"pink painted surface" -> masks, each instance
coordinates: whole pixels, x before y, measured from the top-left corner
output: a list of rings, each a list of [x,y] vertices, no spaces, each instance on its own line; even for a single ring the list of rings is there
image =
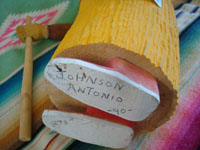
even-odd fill
[[[107,67],[109,67],[116,71],[117,71],[128,77],[130,79],[137,83],[142,85],[146,88],[159,95],[159,92],[157,82],[156,80],[151,74],[137,66],[127,62],[119,58],[116,57],[111,59],[107,62]]]
[[[20,19],[15,19],[11,21],[11,22],[5,30],[0,36],[0,44],[3,46],[0,46],[0,51],[4,50],[8,47],[15,46],[21,44],[21,42],[16,38],[18,37],[13,38],[13,37],[16,32],[15,31],[17,26],[21,25],[25,25],[26,21],[25,17]],[[58,10],[54,10],[54,11],[39,15],[35,16],[32,16],[32,21],[33,23],[37,23],[39,20],[40,24],[47,25],[54,17],[58,12]],[[44,21],[40,22],[41,20],[45,20]],[[1,44],[2,43],[4,44]]]

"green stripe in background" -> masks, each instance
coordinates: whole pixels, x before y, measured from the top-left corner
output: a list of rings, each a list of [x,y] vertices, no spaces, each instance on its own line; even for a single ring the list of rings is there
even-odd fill
[[[36,12],[55,7],[55,6],[63,3],[64,2],[69,2],[68,6],[63,13],[54,23],[73,23],[78,12],[79,4],[79,0],[36,0],[32,1],[20,0],[14,1],[16,0],[1,0],[0,5],[1,14],[0,17],[0,37],[4,32],[2,29],[2,25],[5,21],[9,15],[14,15],[18,14],[31,13]],[[0,51],[0,81],[4,79],[10,74],[24,63],[24,47],[22,48],[13,47],[8,51],[1,53]],[[49,40],[42,40],[34,44],[33,49],[33,55],[35,56],[41,52],[48,47],[56,43],[58,41],[51,40],[47,39]],[[16,34],[15,34],[8,38],[12,40],[12,37],[17,37]]]
[[[79,0],[36,0],[32,1],[22,0],[1,0],[0,5],[1,14],[0,17],[0,25],[2,24],[7,17],[9,15],[20,14],[24,13],[28,13],[41,10],[48,9],[63,2],[69,1],[69,6],[67,10],[65,12],[56,22],[57,23],[72,23],[74,20],[77,14],[79,5]]]
[[[104,147],[91,144],[83,143],[85,142],[76,141],[66,150],[108,150],[108,148]]]

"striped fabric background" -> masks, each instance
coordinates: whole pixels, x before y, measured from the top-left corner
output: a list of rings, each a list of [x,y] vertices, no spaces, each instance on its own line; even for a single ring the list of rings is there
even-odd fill
[[[200,68],[200,15],[199,0],[195,0],[190,3],[186,3],[177,9],[176,13],[180,35],[180,47],[181,69],[181,79],[180,102],[174,115],[169,121],[154,132],[138,136],[136,136],[131,144],[127,149],[132,150],[195,150],[200,144]],[[58,134],[55,132],[50,130],[42,125],[41,118],[42,111],[46,108],[51,108],[52,106],[47,95],[45,88],[43,74],[44,69],[49,60],[56,49],[57,43],[52,43],[52,45],[47,47],[41,52],[35,55],[34,64],[34,83],[33,88],[34,110],[34,133],[33,140],[28,143],[20,143],[18,140],[19,103],[22,77],[22,67],[18,67],[6,78],[0,81],[0,149],[4,150],[9,149],[15,149],[32,150],[60,150],[64,149],[75,150],[108,150],[108,148],[88,144],[71,139]],[[4,67],[9,67],[8,65],[4,65]],[[0,62],[3,63],[1,58]]]

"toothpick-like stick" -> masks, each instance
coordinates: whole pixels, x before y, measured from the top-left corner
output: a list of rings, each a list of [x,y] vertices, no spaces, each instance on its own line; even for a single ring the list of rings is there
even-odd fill
[[[26,42],[25,57],[24,68],[22,86],[21,92],[20,109],[20,124],[19,135],[19,139],[22,141],[29,141],[31,140],[32,128],[32,80],[33,66],[32,42],[32,38],[30,37],[26,37]],[[26,24],[31,24],[32,21],[30,16],[27,16],[26,20]]]

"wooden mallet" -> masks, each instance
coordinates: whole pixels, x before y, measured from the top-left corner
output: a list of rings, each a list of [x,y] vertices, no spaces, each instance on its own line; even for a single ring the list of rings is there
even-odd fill
[[[56,24],[50,25],[32,24],[31,18],[29,15],[26,19],[26,25],[24,26],[19,26],[16,28],[16,32],[20,41],[26,43],[25,55],[25,59],[23,77],[22,88],[21,92],[20,113],[20,124],[19,139],[22,141],[27,141],[31,140],[32,120],[32,82],[33,64],[32,43],[34,41],[38,41],[43,39],[48,38],[55,40],[61,40],[64,36],[71,26],[71,24]]]
[[[32,44],[32,39],[29,35],[26,39],[25,44],[26,42],[25,54],[25,58],[23,76],[21,93],[20,108],[20,122],[19,135],[19,139],[22,141],[29,141],[31,140],[32,128],[32,79],[33,67],[33,63]],[[31,24],[31,18],[32,17],[28,16],[26,18],[26,24]]]

